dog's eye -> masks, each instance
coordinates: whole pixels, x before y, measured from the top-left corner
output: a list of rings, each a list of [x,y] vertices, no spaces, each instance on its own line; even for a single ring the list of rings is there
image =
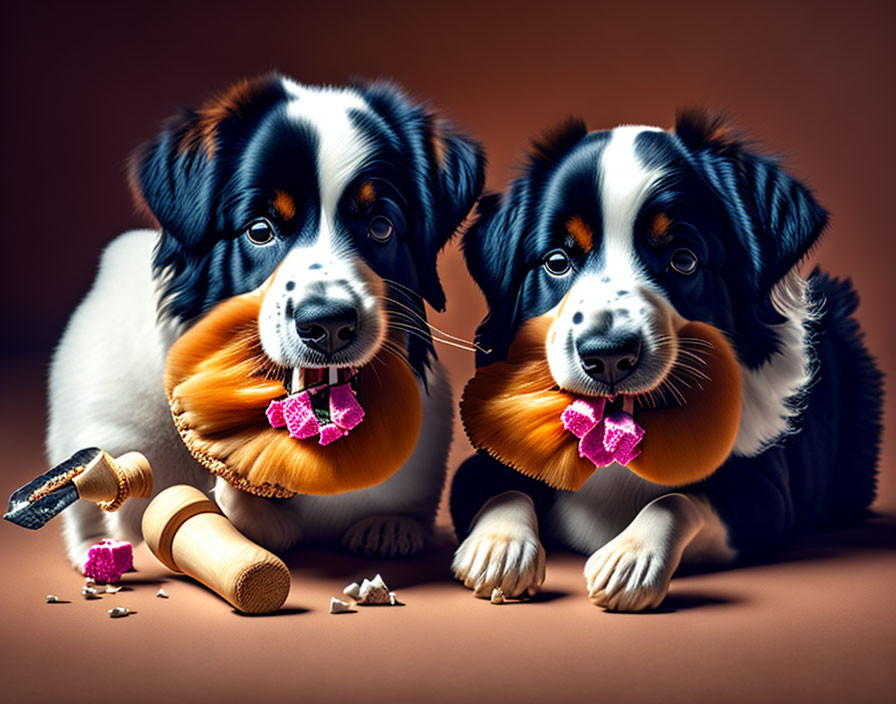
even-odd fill
[[[368,234],[371,239],[377,243],[382,244],[386,243],[391,239],[394,229],[393,223],[387,218],[383,216],[378,216],[371,219],[368,229]]]
[[[273,226],[266,220],[260,219],[251,223],[247,229],[245,234],[252,243],[258,245],[263,245],[272,241],[274,237]]]
[[[570,270],[571,264],[568,254],[563,249],[555,249],[547,254],[544,260],[544,266],[548,273],[554,276],[562,276]]]
[[[687,276],[692,274],[696,271],[698,264],[697,256],[690,250],[685,248],[680,248],[673,253],[670,263],[670,267],[678,273]]]

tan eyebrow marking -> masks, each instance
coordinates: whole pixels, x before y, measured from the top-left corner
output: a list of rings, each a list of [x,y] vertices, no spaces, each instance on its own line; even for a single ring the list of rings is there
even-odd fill
[[[567,231],[577,245],[586,253],[590,252],[593,246],[593,232],[591,229],[580,216],[573,216],[566,221],[566,227]]]
[[[275,190],[275,197],[273,203],[273,207],[280,216],[286,220],[290,220],[295,216],[296,208],[294,200],[290,194],[282,190]]]
[[[664,244],[670,239],[670,235],[669,230],[672,224],[670,219],[665,213],[661,212],[654,217],[650,227],[649,236],[651,243],[657,246]]]
[[[356,201],[358,205],[367,206],[371,205],[375,201],[376,193],[374,187],[371,181],[364,181],[358,190]]]

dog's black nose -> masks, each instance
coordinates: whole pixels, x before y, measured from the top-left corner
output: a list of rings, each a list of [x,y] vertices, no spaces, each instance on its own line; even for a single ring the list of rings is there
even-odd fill
[[[315,303],[303,303],[297,307],[294,318],[299,338],[310,348],[325,354],[330,355],[346,347],[357,337],[358,323],[358,313],[356,308],[347,303],[337,302]]]
[[[610,386],[615,385],[633,373],[640,359],[641,347],[641,336],[636,334],[608,337],[600,335],[590,335],[577,341],[576,346],[584,371],[594,380]]]

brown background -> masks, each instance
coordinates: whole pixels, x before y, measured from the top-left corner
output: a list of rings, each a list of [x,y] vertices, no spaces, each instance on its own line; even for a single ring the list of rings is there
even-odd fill
[[[10,449],[0,488],[4,495],[42,469],[43,377],[49,353],[73,307],[89,286],[101,248],[120,231],[143,224],[133,211],[123,177],[125,158],[179,104],[191,104],[241,78],[277,68],[302,81],[339,83],[354,75],[395,78],[416,97],[427,98],[483,141],[490,157],[489,186],[501,189],[528,140],[569,113],[580,113],[594,129],[628,122],[670,125],[677,106],[726,107],[769,151],[787,153],[791,171],[808,183],[832,214],[832,225],[815,258],[832,272],[853,277],[864,299],[859,313],[871,348],[887,372],[894,370],[892,184],[896,114],[896,7],[891,3],[643,2],[364,3],[243,2],[207,3],[5,3],[0,10],[3,89],[0,209],[4,234],[0,358],[3,446]],[[590,607],[583,596],[580,558],[560,555],[549,563],[547,598],[527,606],[494,608],[445,580],[450,544],[418,563],[373,563],[302,552],[291,559],[295,582],[286,615],[269,619],[239,619],[215,599],[187,582],[168,581],[169,602],[151,598],[164,573],[141,551],[141,580],[119,598],[142,612],[124,621],[106,621],[100,603],[78,601],[79,580],[61,563],[56,529],[30,535],[4,524],[0,536],[5,572],[2,601],[5,692],[30,692],[35,700],[55,700],[85,688],[126,687],[128,701],[146,701],[187,691],[194,700],[345,700],[350,696],[396,701],[565,700],[669,701],[864,700],[892,698],[895,619],[889,607],[894,577],[894,522],[884,517],[864,528],[801,542],[782,564],[677,579],[665,614],[613,617]],[[378,569],[403,592],[405,609],[369,611],[334,620],[324,613],[327,600],[350,579]],[[435,323],[454,334],[470,336],[485,309],[453,245],[440,261],[450,308]],[[885,436],[879,510],[896,509],[892,435]],[[468,354],[443,350],[458,389],[472,371]],[[40,603],[47,590],[69,595],[73,603],[50,608]],[[99,674],[99,658],[122,660],[115,673]],[[452,469],[468,451],[460,438],[451,456]]]

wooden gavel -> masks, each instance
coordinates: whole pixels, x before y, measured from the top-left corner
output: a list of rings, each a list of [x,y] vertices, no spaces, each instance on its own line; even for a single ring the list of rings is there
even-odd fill
[[[289,570],[280,558],[250,541],[238,531],[222,513],[218,506],[197,489],[186,485],[175,485],[161,492],[147,507],[142,520],[142,533],[149,549],[168,569],[186,574],[217,593],[240,611],[251,614],[271,613],[280,608],[288,596],[290,584]]]

